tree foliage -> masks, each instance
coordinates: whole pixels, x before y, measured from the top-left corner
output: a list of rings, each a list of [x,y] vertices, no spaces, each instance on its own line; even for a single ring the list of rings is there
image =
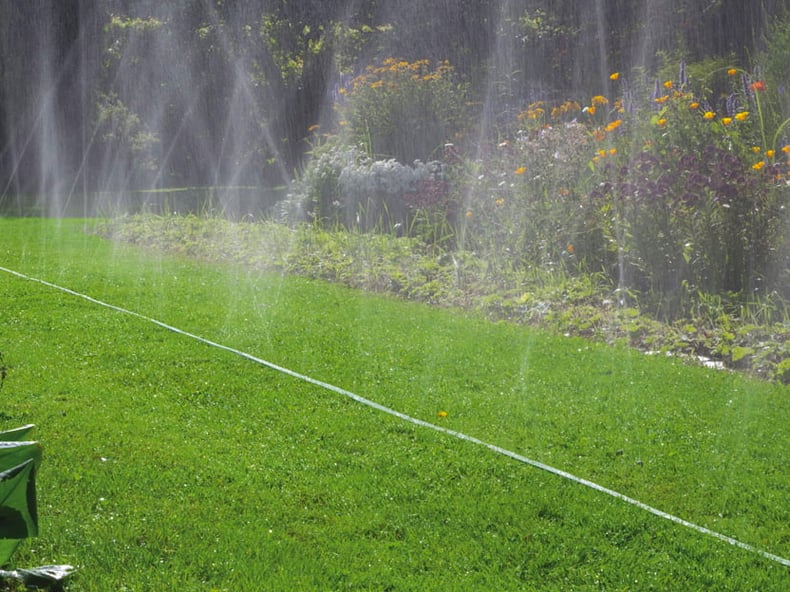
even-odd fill
[[[764,32],[787,8],[785,0],[702,0],[630,1],[522,0],[433,2],[366,0],[263,0],[241,3],[213,0],[165,3],[148,0],[29,0],[24,2],[1,0],[0,5],[0,165],[4,196],[111,188],[213,184],[279,184],[289,180],[309,147],[305,141],[310,126],[331,123],[335,115],[331,106],[348,80],[387,58],[451,64],[459,78],[469,85],[471,103],[478,109],[481,133],[495,133],[502,113],[516,113],[537,99],[564,99],[580,90],[605,93],[608,72],[636,67],[653,72],[660,64],[661,54],[677,55],[691,61],[726,55],[742,61],[764,49]]]

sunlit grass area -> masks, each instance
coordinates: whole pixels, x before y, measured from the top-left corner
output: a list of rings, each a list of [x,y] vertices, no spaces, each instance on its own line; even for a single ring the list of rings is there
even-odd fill
[[[80,566],[69,590],[353,590],[623,590],[646,589],[785,590],[790,584],[786,566],[665,520],[616,499],[461,440],[414,425],[148,322],[3,272],[0,344],[9,373],[2,391],[2,428],[34,422],[45,453],[38,484],[41,536],[25,545],[13,560],[19,566],[66,562]],[[473,314],[359,292],[342,286],[226,263],[213,263],[107,241],[92,234],[93,222],[62,220],[0,220],[0,265],[139,313],[341,387],[409,415],[456,430],[570,472],[783,558],[790,555],[787,461],[790,407],[787,388],[628,349],[491,321]]]

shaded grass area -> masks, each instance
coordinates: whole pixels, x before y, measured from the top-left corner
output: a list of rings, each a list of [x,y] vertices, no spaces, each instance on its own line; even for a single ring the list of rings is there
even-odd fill
[[[46,451],[39,492],[42,535],[16,556],[16,564],[73,563],[82,567],[70,590],[145,589],[266,589],[475,590],[787,589],[790,579],[788,569],[562,479],[399,420],[136,319],[6,274],[1,281],[0,347],[10,371],[0,409],[4,426],[33,422]],[[590,479],[695,522],[785,557],[790,553],[787,462],[790,410],[787,388],[571,338],[563,338],[309,280],[144,252],[88,235],[81,221],[1,220],[0,264],[139,312],[348,389],[419,418],[434,421]]]

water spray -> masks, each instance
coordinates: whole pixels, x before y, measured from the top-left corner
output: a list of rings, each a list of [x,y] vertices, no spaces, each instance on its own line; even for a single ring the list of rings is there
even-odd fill
[[[140,319],[182,336],[190,338],[209,346],[237,355],[250,361],[299,380],[349,398],[359,403],[407,422],[486,448],[491,451],[610,496],[664,519],[694,530],[705,535],[761,556],[772,561],[790,568],[790,560],[710,529],[661,510],[621,493],[570,473],[469,435],[413,417],[337,386],[311,377],[281,366],[243,351],[208,339],[181,329],[140,313],[102,301],[59,285],[0,266],[0,270],[24,280],[31,281],[82,299],[94,304]]]

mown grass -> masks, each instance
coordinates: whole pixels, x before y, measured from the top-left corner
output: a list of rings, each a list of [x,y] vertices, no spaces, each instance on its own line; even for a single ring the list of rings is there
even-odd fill
[[[410,424],[156,326],[41,285],[3,274],[0,344],[9,372],[2,394],[2,427],[34,422],[46,455],[38,483],[42,535],[24,546],[14,560],[18,566],[68,562],[81,566],[69,590],[648,590],[652,589],[785,590],[790,584],[788,568],[657,517],[615,499],[461,441]],[[790,399],[784,387],[578,339],[550,336],[533,330],[309,280],[142,250],[93,237],[91,221],[0,220],[0,264],[152,317],[355,392],[413,416],[441,424],[571,472],[780,556],[790,556],[790,517],[786,453],[790,440]]]

